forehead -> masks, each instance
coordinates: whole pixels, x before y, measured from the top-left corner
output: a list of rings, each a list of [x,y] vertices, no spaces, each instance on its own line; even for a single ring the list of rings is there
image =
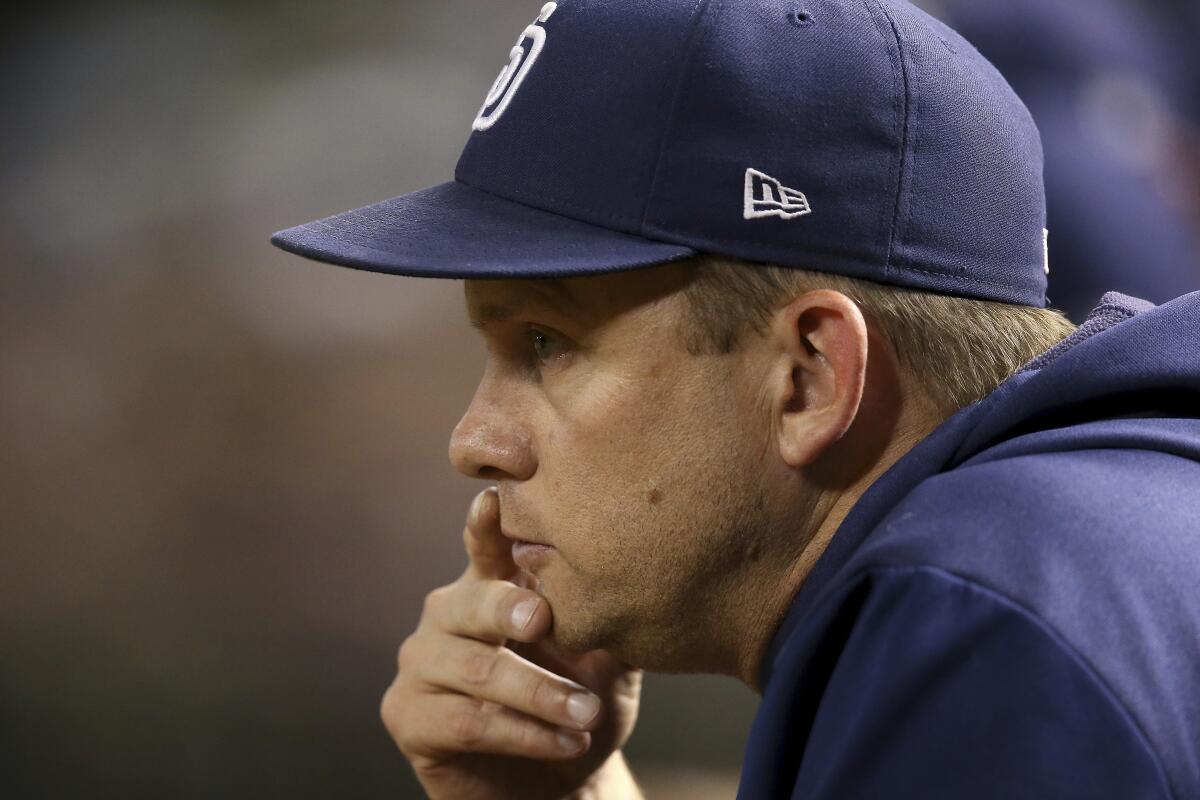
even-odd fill
[[[559,279],[528,279],[524,280],[469,280],[465,282],[464,289],[468,312],[473,326],[480,327],[503,322],[530,310],[549,311],[574,318],[584,318],[588,310],[566,283]]]
[[[690,281],[692,273],[681,264],[673,263],[640,269],[605,274],[564,278],[465,280],[464,291],[468,313],[474,326],[481,327],[500,322],[530,310],[555,313],[559,317],[581,322],[598,322],[638,309],[653,306],[659,309],[676,298]]]

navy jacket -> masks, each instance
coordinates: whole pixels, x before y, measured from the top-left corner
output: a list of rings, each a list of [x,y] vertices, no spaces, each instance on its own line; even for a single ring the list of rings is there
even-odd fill
[[[748,740],[738,797],[825,800],[896,798],[1200,799],[1200,292],[1157,306],[1115,293],[1106,295],[1077,333],[1027,365],[986,398],[951,417],[881,477],[856,504],[798,592],[762,663],[763,698]]]

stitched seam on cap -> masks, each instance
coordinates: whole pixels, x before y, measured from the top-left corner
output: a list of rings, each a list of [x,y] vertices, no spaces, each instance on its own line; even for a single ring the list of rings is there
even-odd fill
[[[868,265],[865,269],[870,269],[868,258],[834,246],[805,245],[803,249],[797,249],[793,244],[764,242],[760,239],[752,238],[738,238],[715,235],[705,229],[693,229],[650,223],[646,225],[646,237],[696,248],[688,239],[739,246],[759,247],[764,246],[781,251],[789,251],[791,256],[805,258],[813,254],[851,259],[860,264]],[[755,258],[744,259],[758,264],[800,268],[798,264],[785,262],[778,258]],[[822,271],[818,266],[811,266],[814,271]]]
[[[710,0],[698,0],[693,10],[690,28],[683,44],[683,54],[669,108],[661,134],[658,152],[647,194],[638,226],[638,231],[645,236],[648,213],[657,190],[671,132],[673,128],[683,88],[691,71],[693,62],[692,55],[694,46],[700,47],[697,34],[708,10]]]
[[[897,177],[895,204],[889,229],[885,275],[893,268],[892,259],[897,233],[897,225],[901,214],[903,190],[909,160],[908,155],[910,112],[910,78],[905,58],[905,52],[897,26],[893,18],[878,0],[866,0],[874,5],[888,23],[896,43],[903,91],[903,121],[901,138],[900,161]]]

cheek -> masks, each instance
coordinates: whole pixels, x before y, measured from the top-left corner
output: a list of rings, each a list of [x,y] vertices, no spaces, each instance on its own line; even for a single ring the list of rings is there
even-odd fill
[[[640,488],[654,477],[671,471],[676,456],[693,448],[694,425],[684,410],[676,407],[679,396],[662,388],[658,383],[624,381],[593,391],[587,402],[575,403],[568,413],[562,415],[545,440],[545,461],[551,472],[577,489],[593,494],[608,494],[628,502],[630,492],[641,492],[648,497],[653,485]]]
[[[680,368],[665,357],[618,376],[595,377],[559,406],[552,425],[547,428],[539,458],[547,504],[559,521],[573,520],[577,536],[591,536],[605,541],[588,543],[588,548],[637,546],[639,541],[688,515],[688,511],[712,505],[713,479],[723,479],[744,443],[734,428],[739,415],[727,376]]]
[[[672,412],[644,395],[609,393],[600,401],[581,406],[571,416],[562,416],[544,438],[538,469],[542,472],[544,499],[552,524],[562,525],[558,534],[580,560],[580,569],[599,569],[601,564],[641,546],[649,531],[661,528],[661,519],[680,489],[672,485],[681,470],[676,458],[685,452],[679,441],[685,436]]]
[[[653,544],[662,550],[666,532],[688,527],[692,517],[706,512],[722,492],[739,447],[713,407],[697,408],[692,403],[677,404],[681,397],[643,397],[634,402],[606,405],[560,426],[546,440],[547,451],[540,467],[545,469],[547,498],[558,520],[571,520],[577,545],[598,553],[604,551],[614,555]]]

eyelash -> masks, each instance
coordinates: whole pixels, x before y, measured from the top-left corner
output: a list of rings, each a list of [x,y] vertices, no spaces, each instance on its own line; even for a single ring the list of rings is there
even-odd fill
[[[539,365],[548,365],[554,358],[554,356],[544,357],[537,352],[537,345],[534,343],[539,339],[552,343],[556,343],[560,346],[556,349],[562,350],[561,344],[557,337],[539,329],[529,328],[526,333],[535,359]]]

